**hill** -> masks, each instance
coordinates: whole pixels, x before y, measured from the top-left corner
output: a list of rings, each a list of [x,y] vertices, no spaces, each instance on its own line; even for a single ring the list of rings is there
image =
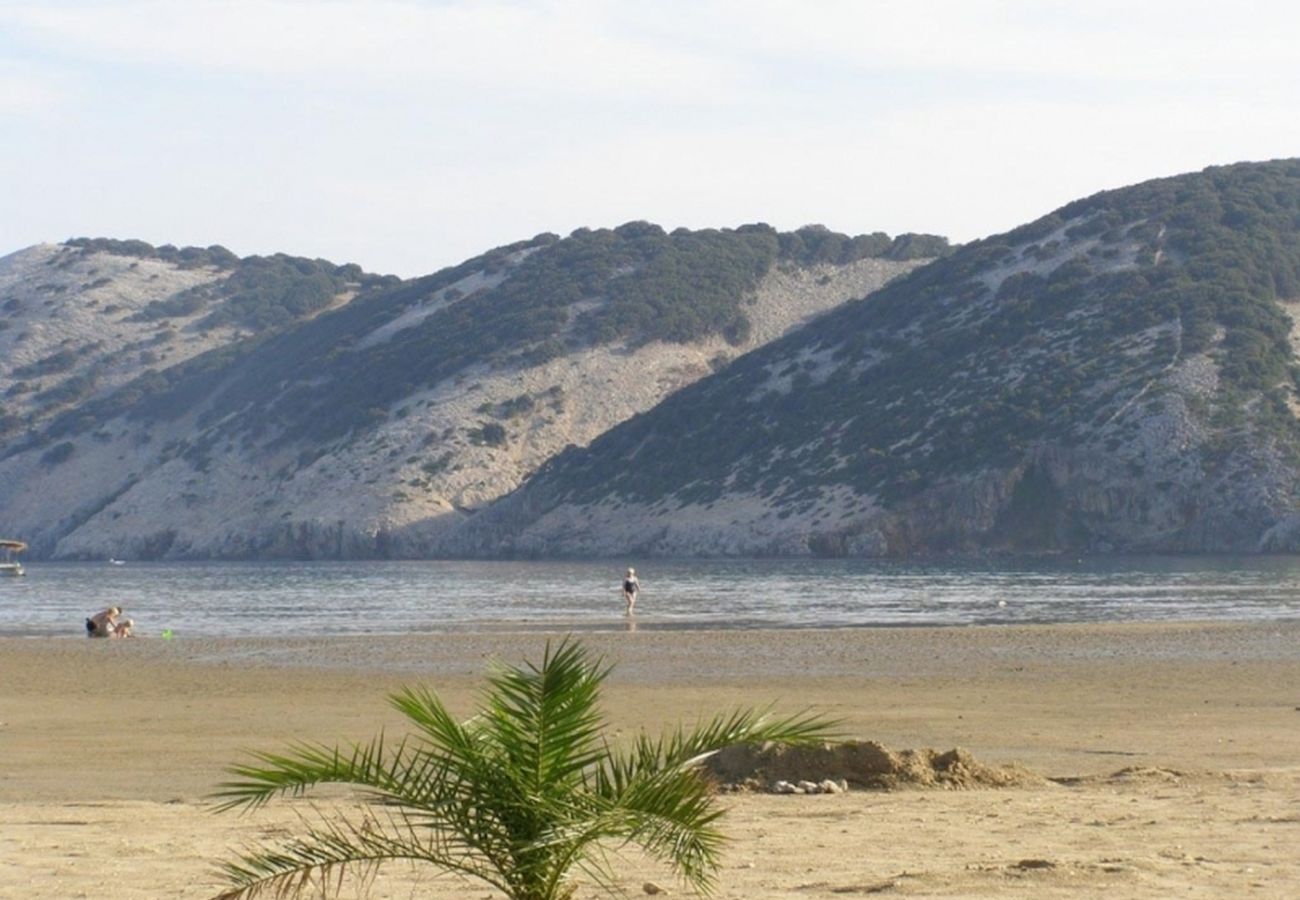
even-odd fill
[[[995,551],[1250,552],[1300,549],[1300,437],[1293,313],[1300,300],[1300,160],[1219,167],[1103,193],[1075,202],[1020,228],[969,245],[756,351],[579,449],[564,454],[474,524],[448,552],[538,555],[590,554],[897,555]]]
[[[156,248],[142,242],[87,239],[34,247],[0,260],[0,503],[5,531],[27,538],[37,555],[64,557],[349,557],[422,555],[479,508],[512,489],[570,443],[579,446],[741,354],[949,249],[944,239],[923,235],[848,237],[816,226],[781,234],[766,226],[668,233],[646,222],[612,229],[582,229],[564,239],[548,234],[497,249],[429,276],[404,281],[330,263],[284,256],[239,258],[222,248]]]

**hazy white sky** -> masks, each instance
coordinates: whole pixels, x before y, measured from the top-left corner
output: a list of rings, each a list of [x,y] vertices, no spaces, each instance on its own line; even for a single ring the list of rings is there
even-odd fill
[[[816,222],[844,232],[931,231],[962,241],[1001,231],[1095,191],[1226,162],[1300,155],[1300,4],[1292,2],[952,2],[840,0],[709,0],[419,2],[415,0],[225,0],[65,2],[0,0],[0,251],[77,236],[139,237],[156,244],[223,244],[241,255],[285,251],[409,277],[534,234],[643,219],[695,228],[764,221],[783,229]]]

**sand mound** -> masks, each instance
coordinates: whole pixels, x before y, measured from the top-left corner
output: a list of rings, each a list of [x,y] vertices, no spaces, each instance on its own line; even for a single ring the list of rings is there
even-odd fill
[[[1053,779],[1056,783],[1068,786],[1117,785],[1135,785],[1166,784],[1170,785],[1191,784],[1201,784],[1213,781],[1243,781],[1248,783],[1257,779],[1258,774],[1244,779],[1231,773],[1216,772],[1205,770],[1183,770],[1160,767],[1142,766],[1130,766],[1105,774],[1065,777]]]
[[[1019,766],[991,766],[977,762],[968,751],[958,748],[944,752],[928,749],[893,751],[876,742],[855,741],[807,747],[741,745],[727,748],[710,759],[708,769],[722,786],[764,790],[777,781],[845,781],[851,788],[890,790],[909,788],[963,789],[993,787],[1040,786],[1049,783],[1046,779]]]

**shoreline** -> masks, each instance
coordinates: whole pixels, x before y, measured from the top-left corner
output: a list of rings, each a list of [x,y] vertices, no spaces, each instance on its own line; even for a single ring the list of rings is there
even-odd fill
[[[836,632],[912,630],[1123,627],[1256,627],[1300,625],[1300,614],[1247,618],[1227,617],[1093,619],[1061,621],[1050,619],[992,619],[973,621],[875,621],[851,623],[773,623],[758,619],[724,622],[715,620],[644,617],[630,621],[625,618],[554,620],[467,620],[444,626],[427,627],[419,630],[308,632],[245,635],[229,633],[195,637],[187,634],[185,640],[224,641],[275,641],[353,639],[390,639],[417,636],[451,636],[473,634],[556,634],[677,633]],[[0,642],[12,639],[35,640],[85,639],[85,633],[77,628],[55,633],[42,631],[0,632]],[[136,637],[159,638],[160,634],[138,629]]]
[[[895,750],[962,747],[982,764],[1018,764],[1055,782],[1039,788],[959,791],[852,792],[841,797],[774,798],[758,795],[731,798],[737,842],[724,872],[722,897],[807,898],[898,881],[897,893],[957,896],[1227,896],[1258,880],[1257,897],[1294,896],[1300,880],[1300,621],[703,631],[592,632],[575,635],[613,666],[603,704],[614,741],[741,706],[808,709],[842,720],[844,737],[878,741]],[[271,808],[260,818],[212,816],[204,799],[248,750],[276,750],[297,739],[342,744],[409,730],[385,699],[405,684],[425,683],[460,717],[473,713],[489,662],[534,660],[561,632],[477,632],[455,634],[117,641],[0,639],[0,859],[0,895],[57,900],[81,894],[115,900],[212,896],[211,863],[242,842],[294,824],[292,807]],[[427,888],[431,897],[485,896],[485,891],[442,879]],[[632,867],[626,887],[635,893],[644,879],[672,885],[659,869]],[[1015,867],[1025,857],[1050,860],[1055,868],[1030,873]],[[412,887],[400,879],[380,897],[411,897]]]
[[[1300,566],[1296,559],[1138,558],[1129,563],[1109,558],[1059,566],[1030,563],[863,564],[839,560],[768,560],[660,561],[638,607],[637,631],[787,631],[868,628],[992,627],[1079,622],[1288,621],[1300,618]],[[181,638],[340,635],[466,634],[483,632],[620,631],[627,627],[616,579],[608,561],[381,561],[355,569],[340,563],[165,563],[120,567],[86,563],[63,563],[0,592],[12,600],[0,636],[78,637],[86,614],[113,604],[125,608],[143,634],[171,629]]]

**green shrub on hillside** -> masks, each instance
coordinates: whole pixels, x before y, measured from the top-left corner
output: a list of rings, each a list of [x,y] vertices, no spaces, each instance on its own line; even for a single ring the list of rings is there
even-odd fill
[[[189,316],[206,309],[209,313],[197,323],[201,331],[226,325],[244,327],[259,332],[281,328],[320,310],[349,289],[358,290],[388,284],[390,280],[367,274],[354,264],[338,266],[323,260],[311,260],[278,254],[271,257],[250,257],[239,261],[228,277],[211,283],[194,287],[166,299],[152,302],[132,318],[137,321]]]
[[[39,377],[62,373],[69,370],[76,364],[78,357],[78,352],[71,348],[63,348],[30,364],[14,368],[11,373],[13,377],[22,379]]]
[[[75,445],[69,441],[64,441],[53,446],[43,453],[39,461],[48,466],[55,466],[61,464],[71,458],[75,451]]]
[[[155,247],[141,240],[118,240],[103,238],[73,238],[65,242],[66,246],[76,249],[83,255],[100,253],[144,259],[155,259],[176,264],[183,268],[194,268],[210,266],[220,269],[233,269],[239,264],[239,257],[221,245],[212,245],[206,248],[192,247],[177,248],[171,245]]]
[[[504,427],[498,423],[490,422],[469,430],[468,435],[473,444],[494,447],[504,446],[507,441],[507,433]]]

